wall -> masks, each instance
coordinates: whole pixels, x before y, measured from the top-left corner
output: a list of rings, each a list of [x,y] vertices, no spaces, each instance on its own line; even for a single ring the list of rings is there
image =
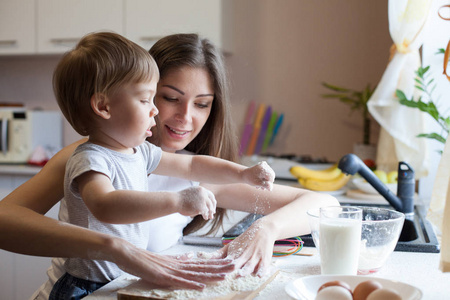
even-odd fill
[[[0,56],[0,102],[14,102],[23,103],[30,109],[60,110],[54,97],[52,87],[52,74],[60,58],[57,54],[50,56]],[[64,145],[67,145],[81,138],[70,126],[61,114],[64,124]]]
[[[239,137],[249,100],[254,100],[272,105],[275,110],[285,113],[285,122],[275,145],[267,150],[276,154],[284,153],[304,154],[336,160],[352,150],[353,144],[362,141],[362,119],[357,112],[351,114],[348,107],[337,101],[324,99],[319,96],[327,91],[320,86],[322,81],[362,90],[368,82],[374,85],[379,81],[387,63],[391,41],[388,30],[387,11],[387,1],[333,0],[324,1],[292,0],[275,1],[267,0],[227,0],[227,21],[230,25],[225,28],[233,39],[234,53],[226,58],[232,81],[233,108]],[[40,106],[46,109],[58,109],[51,89],[51,76],[60,56],[0,57],[0,102],[9,101],[23,102],[32,107]],[[76,140],[79,136],[66,123],[65,130],[65,145]],[[372,139],[373,144],[377,142],[378,128],[374,125]]]
[[[358,112],[350,113],[349,107],[335,100],[323,99],[320,95],[327,92],[321,85],[323,81],[356,89],[363,89],[368,82],[375,86],[380,79],[388,62],[389,50],[392,43],[388,30],[387,9],[387,1],[310,1],[286,0],[282,1],[258,0],[234,1],[234,22],[233,31],[235,52],[228,60],[233,81],[234,99],[234,107],[237,120],[244,120],[249,100],[254,100],[272,105],[275,110],[285,113],[285,122],[274,146],[267,149],[271,152],[304,154],[336,160],[346,153],[352,152],[354,143],[362,142],[362,118]],[[373,132],[370,142],[377,143],[379,126],[373,121]],[[240,122],[239,129],[243,128]]]

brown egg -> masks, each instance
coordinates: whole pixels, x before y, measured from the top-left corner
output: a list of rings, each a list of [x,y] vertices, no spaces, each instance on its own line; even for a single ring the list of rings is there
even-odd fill
[[[382,285],[378,282],[374,280],[368,280],[360,283],[356,286],[353,292],[353,299],[356,300],[366,300],[369,295],[370,294],[374,291],[382,288]]]
[[[351,292],[347,289],[341,286],[337,285],[333,286],[328,286],[320,290],[317,294],[315,300],[353,300],[353,298]]]
[[[326,287],[333,286],[340,286],[346,289],[351,293],[352,293],[352,290],[350,286],[346,282],[337,280],[336,281],[332,281],[324,283],[324,284],[319,287],[318,292],[319,292]]]
[[[402,300],[401,296],[394,290],[385,288],[381,288],[374,291],[367,297],[367,300]]]

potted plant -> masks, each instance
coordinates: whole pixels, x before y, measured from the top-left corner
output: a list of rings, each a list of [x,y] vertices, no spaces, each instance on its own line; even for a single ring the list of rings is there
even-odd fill
[[[396,90],[396,96],[401,104],[412,108],[416,108],[432,117],[438,124],[442,132],[422,133],[416,136],[432,139],[444,144],[445,143],[450,130],[450,116],[444,116],[439,110],[436,104],[433,100],[433,92],[436,86],[434,83],[434,79],[429,79],[429,74],[427,74],[430,67],[428,66],[423,68],[421,67],[415,72],[417,76],[415,88],[421,90],[429,100],[428,102],[423,102],[421,96],[416,101],[414,98],[408,99],[402,90]],[[438,152],[442,154],[442,150]]]
[[[369,83],[362,91],[341,87],[324,82],[321,84],[332,92],[332,93],[322,95],[322,97],[327,98],[336,99],[345,104],[349,105],[351,112],[360,111],[363,123],[363,135],[362,144],[358,143],[354,145],[354,152],[363,160],[369,159],[374,161],[376,149],[375,146],[370,144],[371,124],[371,120],[367,104],[375,89],[375,87],[372,88]]]

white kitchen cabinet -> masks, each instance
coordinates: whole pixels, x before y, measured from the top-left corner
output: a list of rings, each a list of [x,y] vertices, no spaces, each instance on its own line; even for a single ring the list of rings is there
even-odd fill
[[[177,33],[197,33],[204,37],[208,38],[216,45],[220,48],[224,49],[222,33],[222,0],[192,0],[188,1],[182,0],[124,0],[125,6],[125,35],[130,39],[142,46],[143,48],[148,49],[160,38],[167,35]]]
[[[5,299],[18,300],[29,299],[36,289],[47,280],[46,271],[51,263],[51,258],[22,255],[0,250],[0,299]],[[17,187],[29,179],[41,169],[37,167],[13,165],[0,165],[0,201],[8,194]],[[59,202],[45,215],[57,219],[59,208]]]
[[[14,254],[1,250],[0,251],[0,299],[15,299],[14,294],[15,296],[15,287],[14,289],[15,281],[15,269],[14,267],[15,263],[15,259]]]
[[[0,54],[31,54],[35,52],[35,0],[22,0],[6,1],[2,0],[0,3]]]
[[[118,33],[123,35],[123,0],[37,0],[37,53],[47,54],[54,53],[63,53],[74,47],[81,37],[90,32],[106,30]]]
[[[169,34],[178,33],[198,33],[202,36],[208,38],[225,52],[231,52],[231,40],[224,21],[229,22],[231,16],[225,16],[228,2],[221,0],[86,0],[1,0],[0,4],[0,55],[21,54],[61,54],[74,47],[81,37],[90,32],[106,30],[121,34],[148,49],[160,38]]]

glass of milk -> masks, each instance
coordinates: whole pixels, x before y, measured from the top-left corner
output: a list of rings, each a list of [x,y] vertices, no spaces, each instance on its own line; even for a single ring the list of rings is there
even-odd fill
[[[357,275],[358,263],[360,250],[362,219],[362,208],[352,207],[330,206],[332,207],[324,207],[320,209],[319,231],[320,239],[320,250],[321,274],[326,275]]]

